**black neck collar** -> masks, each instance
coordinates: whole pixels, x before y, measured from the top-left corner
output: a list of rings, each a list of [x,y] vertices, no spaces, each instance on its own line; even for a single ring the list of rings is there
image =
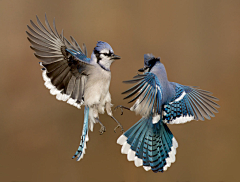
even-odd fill
[[[110,72],[110,69],[105,68],[104,66],[99,63],[101,62],[97,62],[101,68],[105,70],[106,71]]]

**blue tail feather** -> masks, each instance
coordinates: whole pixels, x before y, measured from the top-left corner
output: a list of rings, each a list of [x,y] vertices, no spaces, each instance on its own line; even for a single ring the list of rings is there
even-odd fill
[[[144,142],[144,138],[147,132],[148,128],[146,127],[145,127],[142,132],[141,137],[140,135],[139,141],[137,146],[136,155],[137,156],[141,159],[143,159],[143,152]]]
[[[165,135],[163,132],[162,137],[162,142],[165,153],[165,157],[169,157],[168,153],[169,153],[171,149],[170,148],[168,145],[167,141],[165,137]]]
[[[131,149],[135,151],[137,150],[137,148],[139,141],[140,136],[143,134],[143,129],[146,127],[147,123],[146,121],[145,123],[143,123],[141,127],[140,127],[135,136],[133,142],[132,140]]]
[[[156,144],[158,145],[157,149],[159,150],[156,151],[155,158],[154,156],[153,161],[151,167],[154,173],[155,172],[163,172],[163,168],[166,163],[165,159],[167,158],[167,153],[168,153],[164,147],[164,136],[159,134],[161,133],[159,131],[154,137],[156,140]],[[161,123],[160,131],[161,131],[163,127]]]
[[[125,136],[129,137],[129,136],[135,128],[138,128],[138,125],[142,124],[140,119],[138,122],[134,124],[131,128],[124,133]]]
[[[174,158],[167,161],[167,157],[168,158],[172,157],[168,154],[171,153],[173,149],[173,136],[166,124],[161,121],[156,124],[152,124],[152,115],[147,118],[143,118],[139,120],[140,121],[123,134],[127,137],[127,142],[130,146],[131,151],[136,151],[135,156],[142,160],[143,167],[144,166],[152,167],[151,168],[153,172],[162,172],[168,168],[173,161],[174,163]],[[170,155],[176,155],[175,154]]]
[[[76,157],[78,157],[77,160],[78,161],[83,157],[84,151],[86,147],[86,138],[88,131],[88,123],[89,111],[89,107],[85,106],[84,115],[84,121],[82,133],[80,144],[77,151],[76,152],[72,158],[73,160]]]
[[[145,124],[143,129],[142,127],[142,131],[140,137],[139,136],[137,147],[135,151],[136,151],[136,156],[137,156],[141,159],[143,159],[143,150],[145,137],[147,133],[148,129],[148,118],[144,118],[145,120],[141,122],[144,122]]]
[[[159,163],[152,167],[153,172],[163,172],[163,168],[166,164],[166,162],[164,156],[164,150],[159,146],[157,147],[158,151],[158,155],[155,157],[158,159],[154,159],[159,161]],[[157,141],[156,139],[156,141],[161,143],[160,141],[160,137],[158,136],[156,136]]]
[[[167,126],[168,125],[163,125],[164,129],[164,133],[168,143],[168,146],[172,146],[172,141],[173,135]]]
[[[149,148],[148,147],[149,140],[148,142],[149,138],[148,140],[149,136],[149,130],[148,130],[143,142],[144,143],[143,148],[143,166],[150,166],[148,152]]]
[[[141,122],[141,119],[140,122],[137,124],[139,125],[137,125],[130,130],[131,132],[131,134],[130,132],[128,136],[126,135],[128,138],[128,143],[131,144],[132,144],[132,143],[134,139],[137,134],[137,131],[138,133],[141,129],[140,128],[146,123]]]
[[[166,140],[164,131],[162,129],[161,137],[162,135],[161,141],[162,139],[162,145],[164,154],[164,158],[165,158],[169,157],[168,153],[169,153],[171,149],[171,145],[169,148],[168,145],[168,144]]]
[[[159,164],[159,162],[162,162],[158,160],[158,155],[159,155],[156,141],[155,134],[151,133],[149,136],[150,141],[149,142],[148,154],[150,162],[150,166],[153,167]]]

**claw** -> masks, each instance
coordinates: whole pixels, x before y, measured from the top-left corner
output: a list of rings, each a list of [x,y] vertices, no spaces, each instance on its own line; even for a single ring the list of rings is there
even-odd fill
[[[98,122],[99,123],[101,127],[99,131],[100,133],[101,136],[105,131],[106,133],[106,127],[102,124],[98,118],[95,118],[96,122]]]
[[[130,109],[125,107],[126,106],[119,105],[115,107],[114,110],[115,112],[119,107],[121,110],[121,115],[123,115],[123,108],[126,109]]]
[[[106,130],[105,126],[101,126],[101,127],[100,131],[101,135],[105,132],[106,132]]]
[[[114,129],[115,134],[116,132],[117,127],[118,128],[121,128],[122,133],[124,133],[124,130],[121,124],[118,124]]]
[[[101,136],[105,131],[106,133],[106,127],[102,125],[101,126],[100,130],[99,131]]]

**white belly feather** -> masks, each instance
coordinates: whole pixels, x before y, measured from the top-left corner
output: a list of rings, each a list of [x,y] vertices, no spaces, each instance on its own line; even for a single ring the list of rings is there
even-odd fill
[[[106,103],[106,96],[108,95],[109,91],[110,82],[111,78],[111,72],[106,71],[99,67],[99,68],[92,70],[91,71],[86,84],[84,94],[84,99],[85,105],[91,107],[94,105],[105,105]],[[108,99],[107,99],[108,101],[110,100]],[[111,98],[110,101],[111,103]]]
[[[84,95],[84,105],[88,106],[90,108],[89,113],[89,127],[91,131],[93,131],[93,127],[96,122],[95,118],[99,118],[98,113],[103,114],[106,106],[106,103],[111,103],[111,97],[109,91],[110,82],[111,78],[111,72],[106,71],[99,67],[92,70],[91,71],[85,86]]]

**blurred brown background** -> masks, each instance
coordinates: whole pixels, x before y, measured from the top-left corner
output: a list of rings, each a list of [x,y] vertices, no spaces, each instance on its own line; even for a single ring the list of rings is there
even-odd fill
[[[0,5],[0,34],[1,38],[0,49],[1,60],[0,73],[1,114],[0,135],[0,182],[124,182],[153,182],[157,181],[168,182],[235,182],[240,181],[238,172],[240,159],[239,131],[240,127],[239,115],[240,87],[239,80],[240,72],[239,68],[240,50],[240,0],[172,1],[96,1],[79,1],[75,0],[59,1],[1,0]],[[87,151],[82,161],[78,162],[71,159],[79,144],[83,121],[83,111],[55,99],[44,86],[42,78],[38,59],[34,56],[26,37],[27,24],[31,18],[36,23],[35,14],[43,21],[46,12],[51,23],[55,16],[58,30],[64,29],[66,38],[72,34],[79,44],[86,43],[89,55],[99,39],[108,42],[122,59],[112,65],[112,80],[110,89],[115,106],[120,104],[129,106],[120,93],[129,87],[121,82],[132,78],[143,65],[143,54],[150,53],[159,56],[167,69],[169,80],[188,85],[196,85],[206,90],[212,91],[220,100],[221,107],[216,117],[209,121],[195,121],[182,125],[169,125],[179,144],[176,161],[165,173],[146,172],[142,167],[136,168],[133,162],[128,162],[125,155],[120,154],[120,146],[115,143],[121,132],[114,133],[113,130],[116,125],[106,114],[99,117],[108,130],[103,136],[98,135],[99,125],[95,125],[94,132],[90,134],[90,140],[87,144]],[[126,111],[122,117],[119,110],[113,114],[123,125],[126,130],[140,118],[134,114]]]

